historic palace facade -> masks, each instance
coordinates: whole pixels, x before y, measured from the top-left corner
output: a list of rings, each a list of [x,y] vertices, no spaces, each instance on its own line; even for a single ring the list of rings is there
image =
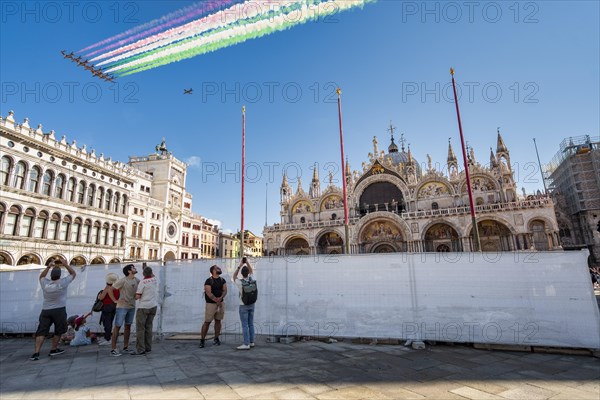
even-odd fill
[[[217,257],[219,228],[200,215],[192,213],[192,195],[185,190],[187,165],[168,152],[164,141],[155,148],[155,153],[141,157],[131,157],[127,164],[106,157],[73,141],[68,143],[66,137],[56,138],[53,131],[43,132],[40,124],[36,130],[30,127],[27,119],[21,124],[16,124],[12,110],[6,118],[0,118],[0,263],[9,265],[46,264],[54,258],[73,265],[116,263],[127,261],[188,259]]]
[[[410,148],[405,152],[404,139],[399,150],[392,137],[387,153],[378,149],[377,137],[373,138],[373,150],[361,171],[351,172],[348,162],[345,168],[349,209],[349,241],[350,253],[473,251],[472,227],[465,173],[460,170],[458,160],[449,142],[445,171],[435,169],[428,154],[428,162],[421,166],[413,157]],[[509,151],[498,131],[496,151],[490,150],[489,164],[483,165],[476,161],[473,149],[469,151],[469,166],[482,251],[561,250],[553,202],[546,196],[523,197],[518,196],[511,165]],[[344,253],[345,244],[344,210],[342,189],[332,184],[332,176],[323,191],[316,169],[307,193],[299,180],[295,192],[290,186],[285,175],[280,189],[281,201],[281,222],[264,228],[264,252],[269,255]]]

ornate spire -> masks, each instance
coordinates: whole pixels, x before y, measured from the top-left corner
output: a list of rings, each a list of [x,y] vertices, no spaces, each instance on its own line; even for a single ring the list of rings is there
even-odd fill
[[[508,150],[506,146],[500,133],[500,127],[498,127],[497,130],[497,148],[496,153],[502,153],[500,152],[508,153]]]
[[[298,176],[297,192],[297,193],[301,193],[303,192],[301,178],[299,177]]]
[[[282,207],[290,200],[292,193],[291,194],[291,189],[288,183],[287,178],[285,171],[284,172],[282,182],[280,190],[281,203]],[[284,208],[282,208],[283,212]]]
[[[289,187],[289,184],[288,184],[286,172],[284,170],[283,178],[281,186],[282,188],[287,187]]]
[[[408,161],[406,161],[410,164],[412,164],[413,160],[412,153],[410,148],[410,144],[408,144]]]
[[[318,176],[317,170],[318,168],[316,163],[315,163],[313,171],[313,176],[311,184],[309,191],[309,196],[312,198],[320,196],[320,182]]]
[[[346,176],[350,176],[351,175],[351,171],[348,159],[348,157],[346,157],[346,163],[345,170]]]
[[[490,167],[497,167],[497,164],[495,155],[493,151],[492,147],[490,147]]]
[[[452,161],[456,162],[457,160],[456,156],[453,150],[451,143],[451,138],[449,138],[448,141],[448,153],[447,162],[452,162]]]

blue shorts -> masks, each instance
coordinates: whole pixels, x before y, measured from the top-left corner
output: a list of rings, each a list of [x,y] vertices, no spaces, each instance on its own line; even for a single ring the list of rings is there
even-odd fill
[[[124,322],[126,326],[132,324],[134,320],[135,308],[118,308],[117,307],[115,316],[114,325],[117,327],[122,327]]]

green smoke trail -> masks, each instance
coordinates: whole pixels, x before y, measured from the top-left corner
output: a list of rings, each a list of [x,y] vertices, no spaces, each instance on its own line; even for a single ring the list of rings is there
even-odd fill
[[[340,10],[334,6],[330,9],[321,10],[315,15],[307,15],[303,19],[294,21],[284,21],[276,25],[266,27],[244,34],[240,34],[230,38],[223,39],[213,43],[209,43],[174,54],[162,57],[140,64],[133,66],[125,67],[114,72],[116,76],[126,76],[204,54],[260,37],[291,28],[291,27],[333,14]],[[208,36],[237,27],[248,25],[279,15],[286,14],[300,9],[303,4],[293,4],[283,9],[276,13],[271,12],[231,24],[206,34],[191,38],[127,59],[127,63],[135,59],[140,59],[174,48],[184,45],[203,36]],[[377,0],[362,0],[362,2],[348,6],[342,7],[335,1],[317,0],[309,0],[309,4],[335,4],[343,10],[358,7],[362,7],[367,3],[374,2]],[[119,62],[120,66],[125,63]]]

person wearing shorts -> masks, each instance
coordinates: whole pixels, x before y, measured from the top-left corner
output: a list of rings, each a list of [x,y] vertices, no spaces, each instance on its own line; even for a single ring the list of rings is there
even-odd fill
[[[220,345],[221,343],[219,338],[221,330],[221,322],[224,317],[224,311],[225,305],[223,300],[227,294],[227,287],[225,279],[221,277],[222,271],[220,267],[214,264],[210,269],[211,276],[205,281],[204,288],[204,295],[206,303],[205,308],[205,321],[201,329],[200,349],[205,347],[205,338],[211,323],[214,319],[215,323],[214,330],[215,334],[213,342],[214,345]]]
[[[57,348],[62,334],[67,333],[67,318],[66,307],[67,291],[68,285],[76,278],[76,273],[72,267],[68,265],[65,266],[69,273],[67,277],[61,278],[61,269],[60,262],[50,261],[47,266],[41,273],[39,277],[40,285],[42,289],[44,299],[42,309],[39,318],[39,324],[35,336],[35,351],[29,359],[33,361],[39,360],[39,354],[45,338],[50,333],[50,327],[54,324],[54,334],[50,351],[49,356],[55,356],[64,353],[64,350]],[[50,271],[50,280],[45,278]]]
[[[135,277],[137,270],[133,264],[128,264],[122,269],[125,276],[113,284],[113,288],[119,289],[119,298],[117,302],[114,325],[111,341],[111,350],[110,354],[113,356],[119,356],[122,354],[134,354],[135,350],[128,348],[131,329],[131,325],[134,321],[135,309],[135,294],[139,283],[139,279]],[[120,329],[124,324],[124,346],[122,352],[118,352],[117,345]]]

